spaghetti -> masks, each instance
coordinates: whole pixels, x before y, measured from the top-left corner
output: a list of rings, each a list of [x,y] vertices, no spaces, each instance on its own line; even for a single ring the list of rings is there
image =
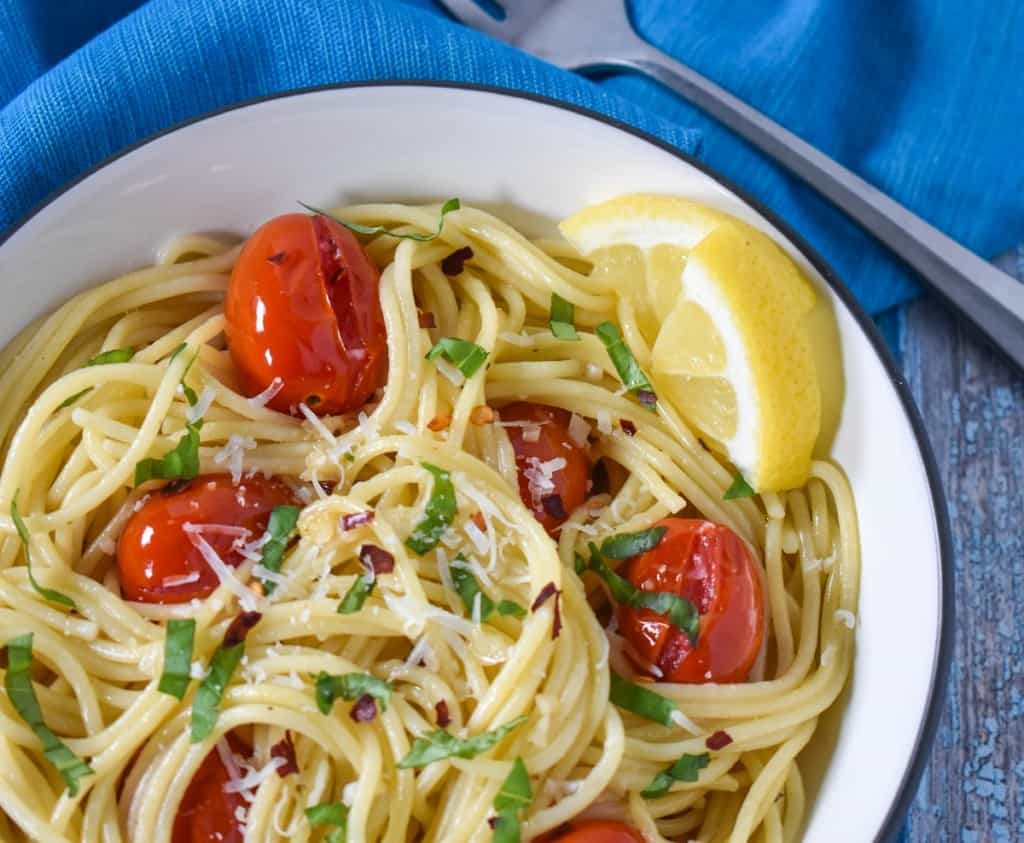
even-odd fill
[[[224,295],[240,248],[198,235],[178,239],[161,250],[155,265],[88,290],[29,327],[0,354],[2,473],[0,477],[0,645],[8,645],[0,707],[0,839],[15,841],[169,841],[187,790],[213,752],[223,763],[238,825],[247,840],[482,841],[538,838],[581,816],[620,819],[651,841],[798,840],[806,806],[798,756],[847,681],[852,659],[859,565],[855,507],[842,472],[829,462],[814,462],[805,488],[725,501],[734,473],[665,401],[652,408],[628,392],[596,326],[616,320],[626,338],[643,334],[617,314],[615,291],[563,243],[533,242],[483,210],[449,209],[438,237],[438,207],[367,205],[336,211],[345,220],[423,239],[368,234],[365,250],[381,272],[379,293],[387,344],[386,385],[358,412],[319,416],[304,402],[290,415],[269,408],[277,383],[258,395],[242,386],[225,342]],[[762,573],[767,631],[753,681],[722,684],[645,683],[609,609],[609,584],[587,568],[591,552],[612,536],[640,534],[680,511],[729,527],[747,545]],[[210,596],[173,604],[124,599],[115,552],[125,524],[173,478],[186,476],[190,456],[200,474],[285,478],[301,512],[262,534],[213,522],[188,525],[217,582]],[[619,467],[621,481],[591,494],[551,536],[520,497],[512,429],[501,407],[523,400],[565,410],[593,459]],[[237,568],[223,565],[224,540],[244,556]],[[50,741],[24,716],[33,698]],[[464,364],[470,345],[485,355],[475,367]],[[430,353],[444,337],[467,342]]]

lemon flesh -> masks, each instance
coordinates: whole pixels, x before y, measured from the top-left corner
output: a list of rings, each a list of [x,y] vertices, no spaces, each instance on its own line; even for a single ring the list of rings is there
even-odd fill
[[[728,457],[757,491],[777,491],[802,485],[806,480],[821,421],[820,390],[806,319],[816,299],[813,290],[787,255],[766,235],[731,216],[676,197],[632,195],[587,208],[565,221],[560,228],[568,240],[594,262],[595,273],[608,275],[609,287],[632,300],[641,331],[652,345],[650,369],[661,399],[671,402],[690,423]]]

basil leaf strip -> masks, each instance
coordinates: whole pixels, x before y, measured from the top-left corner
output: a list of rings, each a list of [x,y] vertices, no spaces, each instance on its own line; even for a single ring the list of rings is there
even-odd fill
[[[596,334],[605,346],[609,356],[621,380],[629,392],[634,394],[643,393],[652,396],[652,400],[641,401],[650,409],[654,409],[656,402],[652,385],[623,339],[617,326],[612,321],[605,321],[596,327]]]
[[[667,726],[674,725],[671,716],[677,707],[672,701],[640,685],[629,682],[611,671],[609,699],[612,703],[645,719]]]
[[[316,678],[316,700],[318,708],[323,714],[329,714],[336,699],[341,698],[346,701],[354,701],[367,694],[374,698],[379,703],[381,711],[385,711],[393,689],[392,685],[369,674],[351,673],[340,675],[332,675],[322,672]]]
[[[30,548],[30,535],[24,522],[20,515],[17,505],[18,492],[16,491],[11,504],[11,517],[22,545],[26,561],[26,566],[28,578],[34,590],[45,599],[75,610],[77,607],[73,599],[59,591],[41,586],[35,578],[32,570]]]
[[[215,651],[207,676],[202,680],[193,701],[190,742],[195,743],[201,742],[212,732],[218,718],[223,694],[244,653],[244,641],[228,647],[220,647]]]
[[[522,759],[517,757],[509,774],[502,785],[500,790],[493,803],[497,816],[491,843],[520,843],[521,835],[519,818],[520,812],[532,802],[533,794],[528,772]]]
[[[344,843],[347,830],[347,823],[349,808],[341,803],[321,803],[305,809],[304,813],[310,825],[330,825],[337,826],[327,835],[326,843]]]
[[[497,604],[496,609],[499,615],[504,616],[511,616],[519,618],[525,617],[527,613],[525,608],[511,600],[503,599]]]
[[[441,355],[458,368],[463,375],[468,378],[475,374],[487,359],[488,353],[484,348],[470,341],[455,337],[443,337],[427,352],[426,359],[433,361]]]
[[[574,324],[574,305],[560,296],[556,293],[552,293],[551,301],[549,326],[552,333],[556,338],[567,341],[579,341],[580,339]]]
[[[419,242],[427,242],[437,239],[442,232],[446,215],[449,213],[460,209],[461,205],[459,198],[450,198],[442,206],[436,231],[430,234],[401,234],[392,231],[383,226],[369,226],[345,221],[327,211],[316,208],[300,201],[298,204],[311,213],[331,219],[345,228],[355,233],[365,235],[382,235]]]
[[[696,646],[699,633],[699,613],[695,605],[686,597],[668,592],[647,591],[639,589],[604,563],[595,545],[591,544],[592,557],[590,563],[590,569],[603,579],[615,600],[620,603],[635,609],[647,609],[665,617],[671,624],[687,635],[692,645]]]
[[[421,767],[436,761],[452,757],[471,759],[495,746],[511,732],[526,722],[528,716],[522,715],[495,729],[466,739],[457,738],[444,729],[438,729],[416,739],[409,753],[399,761],[397,766],[402,769]]]
[[[200,439],[199,432],[202,426],[203,420],[199,419],[186,425],[185,433],[173,449],[160,458],[147,458],[136,464],[134,482],[136,487],[152,479],[177,479],[192,480],[199,474],[199,447]]]
[[[708,753],[698,755],[684,754],[676,762],[657,774],[650,784],[640,794],[646,798],[656,798],[666,794],[674,782],[697,782],[699,778],[699,771],[709,765],[710,757]]]
[[[270,537],[262,549],[260,564],[268,570],[279,573],[284,552],[291,536],[295,529],[302,507],[290,505],[281,505],[273,508],[268,521],[267,530]],[[277,584],[269,580],[261,580],[266,595],[272,594]]]
[[[6,694],[13,707],[42,743],[45,756],[58,771],[66,784],[70,796],[77,796],[80,778],[94,774],[94,770],[65,744],[46,726],[31,678],[33,634],[29,633],[9,640],[6,646],[8,665],[4,680]]]
[[[100,365],[104,365],[127,362],[131,360],[134,356],[134,349],[129,348],[127,349],[112,349],[98,354],[89,360],[84,364],[83,368]],[[72,405],[80,398],[92,390],[92,387],[88,387],[66,399],[59,405],[57,409],[62,409]]]
[[[167,625],[165,635],[164,664],[162,673],[158,686],[159,691],[181,700],[189,686],[196,624],[195,619],[170,619]]]
[[[481,589],[478,582],[472,573],[465,568],[452,564],[450,571],[453,583],[468,613],[472,616],[477,597],[479,595],[480,614],[479,622],[484,623],[496,610],[499,615],[521,617],[526,616],[526,610],[518,604],[510,600],[502,600],[497,604],[485,593]],[[456,556],[455,561],[465,561],[465,557],[461,554]]]
[[[424,517],[417,525],[404,544],[420,556],[433,549],[439,542],[442,535],[452,523],[457,512],[455,491],[448,471],[426,462],[420,463],[434,478],[433,487],[425,508]]]
[[[661,526],[635,532],[618,534],[610,537],[603,542],[601,548],[601,554],[605,557],[618,560],[630,558],[652,549],[659,544],[667,531],[667,527]]]
[[[341,614],[351,614],[360,611],[373,590],[376,580],[367,574],[359,574],[338,605],[337,612]]]
[[[732,500],[752,497],[756,495],[755,490],[750,486],[742,475],[738,473],[733,482],[723,495],[723,500]]]

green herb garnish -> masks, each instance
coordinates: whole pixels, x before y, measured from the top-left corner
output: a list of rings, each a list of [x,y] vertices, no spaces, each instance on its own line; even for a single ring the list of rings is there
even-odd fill
[[[221,646],[215,652],[207,675],[202,681],[196,692],[193,702],[190,741],[195,744],[205,739],[213,730],[219,715],[223,694],[244,653],[244,640],[229,646]]]
[[[337,613],[344,614],[351,614],[360,611],[373,590],[376,582],[375,578],[366,573],[358,575],[338,605]]]
[[[26,561],[26,567],[29,581],[35,591],[46,599],[72,609],[77,609],[75,602],[68,596],[54,589],[47,588],[40,585],[35,578],[32,569],[30,547],[30,536],[26,526],[20,515],[17,504],[18,492],[16,490],[11,505],[11,517],[22,545]]]
[[[488,353],[484,348],[470,341],[454,337],[441,337],[426,355],[426,359],[433,361],[441,355],[457,368],[467,379],[476,373],[487,359]]]
[[[520,814],[532,802],[533,794],[528,772],[521,758],[517,758],[493,803],[497,816],[493,824],[494,832],[492,836],[492,843],[521,843]]]
[[[449,472],[427,462],[420,463],[434,478],[432,491],[426,505],[423,517],[405,543],[408,548],[421,555],[433,549],[439,542],[441,537],[452,523],[457,512],[455,493]]]
[[[260,565],[268,570],[279,573],[284,552],[291,536],[295,529],[302,507],[289,505],[281,505],[274,507],[269,518],[267,528],[269,539],[262,549]],[[262,580],[264,593],[268,595],[272,593],[276,587],[276,583],[269,580]]]
[[[336,827],[326,836],[326,843],[344,843],[347,831],[348,807],[341,803],[321,803],[305,809],[304,813],[311,826],[324,825],[331,825]]]
[[[630,393],[634,394],[643,405],[650,409],[654,409],[657,400],[652,385],[623,339],[617,326],[612,321],[605,321],[596,328],[597,335],[605,346],[609,356],[622,382]]]
[[[667,726],[673,726],[672,714],[676,709],[676,705],[668,699],[640,685],[628,681],[611,671],[609,699],[612,703],[645,719]]]
[[[471,759],[495,746],[511,732],[526,722],[528,716],[522,715],[495,729],[466,739],[456,738],[444,729],[438,729],[416,739],[410,751],[397,765],[401,769],[421,767],[436,761],[452,757]]]
[[[175,479],[192,480],[199,474],[199,447],[200,439],[199,432],[202,426],[203,420],[199,419],[194,422],[187,423],[184,434],[173,449],[160,458],[147,458],[136,464],[134,481],[136,487],[152,479],[162,479],[171,480]]]
[[[556,338],[567,341],[579,341],[580,339],[574,324],[574,305],[560,296],[556,293],[552,293],[550,311],[549,327],[552,333]]]
[[[747,482],[742,474],[738,473],[733,482],[723,495],[723,500],[732,500],[752,497],[756,495],[755,491]]]
[[[466,568],[453,564],[450,569],[453,584],[463,603],[468,613],[472,616],[476,603],[479,598],[479,622],[484,623],[496,610],[499,615],[521,617],[526,616],[526,611],[523,607],[511,600],[502,600],[496,604],[487,594],[482,591],[474,575]],[[461,553],[456,557],[455,562],[466,562],[465,557]]]
[[[664,770],[658,773],[648,786],[640,794],[646,798],[656,798],[666,794],[674,782],[697,782],[699,778],[699,771],[708,766],[710,758],[708,752],[698,755],[684,754],[675,762]]]
[[[135,351],[130,349],[112,349],[98,354],[89,360],[84,364],[83,368],[93,366],[127,362],[133,358]],[[72,405],[80,398],[92,390],[92,387],[88,387],[68,398],[58,406],[58,410]]]
[[[381,711],[385,711],[393,689],[392,685],[369,674],[351,673],[340,675],[332,675],[322,672],[316,678],[316,698],[318,709],[324,714],[329,714],[335,700],[339,698],[351,702],[365,695],[369,695],[379,703]]]
[[[6,694],[11,704],[41,742],[45,757],[58,770],[68,789],[69,796],[77,796],[80,778],[94,774],[94,770],[55,735],[45,723],[33,685],[31,675],[33,634],[29,633],[10,640],[6,644],[7,658],[7,669],[4,680]]]
[[[158,687],[159,691],[181,700],[189,685],[196,624],[195,619],[170,619],[167,625],[165,634],[164,665]]]
[[[459,198],[451,198],[442,205],[438,225],[436,231],[430,234],[400,234],[381,226],[369,226],[345,221],[328,212],[306,204],[300,201],[300,205],[312,213],[329,218],[354,233],[371,236],[383,235],[420,242],[427,242],[437,239],[442,232],[446,215],[449,213],[460,209],[461,205]]]
[[[630,558],[652,549],[658,545],[667,531],[667,528],[662,526],[635,532],[618,534],[610,537],[603,542],[601,548],[601,554],[606,557],[618,560]]]

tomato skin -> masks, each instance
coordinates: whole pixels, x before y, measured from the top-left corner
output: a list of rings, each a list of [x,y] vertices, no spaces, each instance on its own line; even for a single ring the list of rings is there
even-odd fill
[[[194,775],[182,799],[173,826],[171,843],[243,843],[244,833],[235,813],[238,808],[246,809],[247,805],[240,793],[226,793],[223,788],[230,780],[230,775],[221,758],[218,750],[214,748],[208,754]],[[231,732],[226,736],[233,753],[244,757],[250,755],[250,748]]]
[[[658,546],[628,561],[622,573],[633,585],[644,590],[671,592],[688,597],[701,613],[697,647],[693,648],[687,636],[654,612],[618,606],[618,624],[638,654],[663,672],[663,681],[698,684],[707,682],[732,683],[745,681],[759,653],[764,633],[764,599],[757,565],[743,541],[728,527],[700,519],[667,518],[657,524],[668,529]]]
[[[567,831],[556,837],[544,838],[545,843],[645,843],[644,838],[639,831],[623,823],[612,821],[592,820],[571,823]]]
[[[117,556],[122,592],[125,599],[147,603],[174,604],[208,596],[220,583],[184,529],[184,523],[232,525],[249,529],[248,542],[257,539],[265,532],[271,511],[276,506],[296,503],[292,490],[280,480],[257,476],[234,483],[230,475],[201,475],[180,491],[152,493],[142,507],[129,518],[118,541]],[[229,566],[235,567],[243,561],[241,554],[232,545],[238,537],[206,532],[202,536]],[[189,583],[169,586],[163,584],[164,578],[188,575],[198,571],[199,579]]]
[[[568,432],[571,414],[563,409],[527,402],[518,402],[500,408],[499,412],[502,422],[534,422],[540,425],[540,436],[534,443],[524,439],[524,428],[519,426],[506,427],[506,431],[515,453],[521,499],[551,535],[585,499],[588,492],[592,463],[586,447],[577,445],[570,439]],[[544,463],[560,457],[566,460],[566,465],[552,473],[551,480],[555,488],[536,497],[531,492],[531,483],[526,474],[530,467],[532,458]],[[549,494],[558,494],[566,517],[545,509],[541,499]]]
[[[279,377],[284,384],[268,406],[285,413],[304,401],[318,414],[342,413],[360,408],[387,379],[386,329],[379,299],[379,273],[353,234],[339,224],[321,215],[288,214],[272,219],[259,228],[245,244],[232,272],[225,303],[226,331],[229,348],[245,391],[255,396]]]

